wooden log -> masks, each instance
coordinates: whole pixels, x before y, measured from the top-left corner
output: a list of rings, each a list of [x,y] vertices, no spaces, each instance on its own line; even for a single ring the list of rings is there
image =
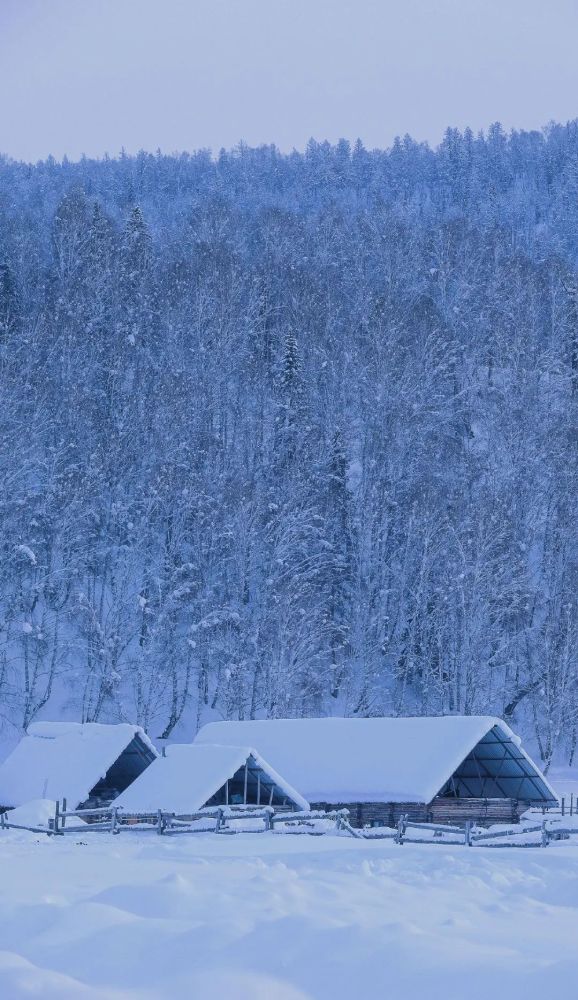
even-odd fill
[[[430,846],[442,846],[446,847],[453,846],[463,846],[463,840],[445,841],[441,839],[429,839],[427,840],[415,837],[404,836],[402,843],[405,844],[414,844]],[[394,842],[397,842],[394,837]]]
[[[12,823],[5,821],[3,829],[14,829],[25,830],[30,832],[46,834],[46,835],[51,836],[53,835],[53,830],[49,828],[38,827]]]
[[[60,830],[60,835],[67,835],[73,833],[80,833],[84,834],[95,833],[111,833],[110,821],[99,823],[93,823],[66,827],[65,831]]]
[[[111,811],[110,805],[105,807],[60,811],[60,816],[71,817],[76,817],[80,818],[84,816],[99,815],[109,815]]]
[[[341,815],[337,818],[336,825],[336,829],[344,832],[357,839],[363,839],[363,830],[353,828],[347,819]]]
[[[464,826],[453,826],[445,824],[422,823],[418,823],[406,820],[405,825],[406,828],[412,828],[422,830],[428,830],[441,833],[453,833],[461,836],[464,832]]]
[[[473,844],[495,839],[501,839],[507,837],[512,837],[521,836],[525,834],[539,832],[542,830],[542,824],[525,827],[522,831],[516,828],[496,831],[489,831],[482,833],[472,833],[471,840]]]
[[[349,813],[348,809],[334,810],[313,809],[309,811],[281,812],[272,812],[271,816],[273,824],[280,822],[288,823],[289,822],[298,822],[303,820],[318,819],[335,819],[339,816],[349,817]]]

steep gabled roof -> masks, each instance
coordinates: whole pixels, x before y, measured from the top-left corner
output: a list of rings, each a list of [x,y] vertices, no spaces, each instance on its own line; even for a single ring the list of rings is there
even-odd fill
[[[250,761],[300,809],[309,809],[308,802],[254,750],[248,747],[189,744],[167,746],[165,757],[160,757],[118,797],[115,803],[128,811],[141,812],[155,812],[160,809],[182,815],[190,814],[203,807],[241,767]]]
[[[157,751],[141,728],[130,724],[109,725],[97,723],[38,722],[31,725],[26,735],[0,767],[0,805],[14,807],[35,799],[59,799],[66,797],[69,807],[76,807],[87,799],[92,791],[136,737],[148,756],[157,757]]]
[[[350,802],[430,802],[444,787],[454,773],[478,744],[491,733],[495,734],[508,759],[504,766],[518,776],[517,784],[510,780],[511,796],[542,801],[554,800],[556,796],[542,774],[521,747],[520,741],[504,722],[494,717],[464,716],[353,719],[349,718],[332,718],[211,723],[202,728],[194,743],[251,744],[311,802],[345,803]],[[525,793],[513,795],[514,787]]]

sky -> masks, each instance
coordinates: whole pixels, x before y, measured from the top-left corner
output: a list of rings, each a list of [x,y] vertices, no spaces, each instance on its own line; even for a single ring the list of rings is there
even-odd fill
[[[540,128],[551,120],[564,121],[578,116],[578,0],[0,0],[0,153],[32,162],[51,154],[58,159],[160,149],[165,152],[230,147],[242,140],[251,145],[274,143],[284,150],[303,149],[309,139],[361,138],[367,147],[388,147],[398,133],[437,144],[447,126],[479,130],[498,120],[507,128]]]

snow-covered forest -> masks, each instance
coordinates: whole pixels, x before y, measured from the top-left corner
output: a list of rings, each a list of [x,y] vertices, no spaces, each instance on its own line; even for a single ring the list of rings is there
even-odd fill
[[[36,717],[137,721],[157,736],[192,735],[206,719],[327,714],[497,713],[536,741],[545,762],[574,757],[578,701],[578,123],[507,135],[497,124],[484,137],[450,130],[437,151],[406,138],[386,152],[311,141],[304,154],[241,146],[219,155],[153,155],[30,165],[0,159],[0,706],[5,726],[24,728]]]

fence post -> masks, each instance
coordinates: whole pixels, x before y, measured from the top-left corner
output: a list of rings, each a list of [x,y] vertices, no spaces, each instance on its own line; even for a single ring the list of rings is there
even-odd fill
[[[398,820],[396,837],[395,838],[395,842],[400,845],[403,845],[403,839],[405,831],[405,821],[406,817],[403,813]]]
[[[570,816],[574,815],[573,814],[573,809],[574,793],[571,793],[570,800]]]
[[[541,847],[548,847],[549,843],[549,837],[548,832],[546,826],[546,819],[542,820],[541,837]]]
[[[163,830],[163,821],[162,812],[159,808],[157,811],[157,834],[162,836]]]
[[[565,814],[565,796],[563,796],[561,802],[561,815],[564,816]]]
[[[114,835],[119,833],[120,831],[117,826],[118,822],[117,813],[117,807],[111,807],[111,833]]]
[[[59,821],[60,805],[59,800],[56,800],[55,807],[54,830],[55,835],[59,835]]]
[[[61,823],[62,831],[64,831],[65,826],[66,818],[65,814],[67,810],[67,799],[63,796],[62,803],[62,812],[63,814],[61,818]]]
[[[0,828],[3,829],[5,828],[5,815],[3,811],[1,814],[0,812]]]
[[[470,820],[465,821],[464,842],[466,846],[471,846],[471,830],[472,824]]]

